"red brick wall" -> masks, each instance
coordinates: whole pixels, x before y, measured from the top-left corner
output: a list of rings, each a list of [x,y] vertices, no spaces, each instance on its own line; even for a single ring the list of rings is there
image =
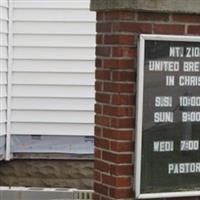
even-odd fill
[[[97,200],[131,199],[134,195],[133,189],[134,179],[134,165],[135,119],[136,79],[137,57],[137,41],[139,34],[144,33],[153,34],[200,35],[200,15],[180,14],[155,13],[141,12],[115,11],[109,12],[97,12],[97,37],[96,60],[96,103],[95,110],[96,114],[95,121],[96,125],[95,130],[95,174],[94,191],[95,189],[94,199]]]

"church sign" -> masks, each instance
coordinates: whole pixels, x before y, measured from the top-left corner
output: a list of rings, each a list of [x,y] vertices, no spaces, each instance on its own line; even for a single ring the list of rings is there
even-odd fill
[[[195,196],[200,195],[200,37],[184,36],[148,35],[140,35],[139,52],[138,75],[137,111],[136,144],[137,142],[136,155],[136,198],[157,198],[166,197]]]

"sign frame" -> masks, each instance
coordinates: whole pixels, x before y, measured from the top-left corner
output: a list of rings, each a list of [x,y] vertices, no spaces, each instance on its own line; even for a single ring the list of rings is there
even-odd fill
[[[137,199],[143,199],[160,198],[181,197],[185,197],[200,196],[200,190],[198,191],[192,191],[174,192],[170,192],[150,193],[141,193],[141,175],[142,171],[141,169],[142,155],[141,157],[142,151],[142,136],[143,114],[143,106],[144,84],[144,73],[145,45],[145,41],[153,40],[154,41],[164,41],[185,42],[200,42],[200,36],[170,35],[166,35],[146,34],[141,34],[139,38],[138,45],[138,56],[137,75],[138,73],[137,80],[137,91],[136,112],[136,146],[135,153],[136,157],[135,170],[135,195]]]

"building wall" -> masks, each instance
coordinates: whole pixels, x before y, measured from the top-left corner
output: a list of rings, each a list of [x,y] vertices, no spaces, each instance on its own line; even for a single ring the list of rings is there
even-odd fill
[[[7,79],[8,59],[8,54],[9,56],[8,49],[8,16],[9,12],[8,7],[8,0],[6,0],[0,2],[0,49],[0,96],[0,143],[0,159],[1,161],[4,157],[5,151],[5,144],[6,124],[7,104],[6,102],[7,96],[6,92],[7,88]]]
[[[89,11],[89,0],[74,1],[39,1],[29,0],[27,1],[12,1],[13,12],[11,18],[13,24],[11,32],[12,36],[12,49],[13,53],[12,58],[12,76],[10,81],[12,85],[11,98],[11,117],[7,119],[11,124],[11,142],[16,135],[20,141],[20,135],[25,136],[29,135],[82,136],[89,135],[93,136],[94,100],[94,68],[95,46],[95,13]]]
[[[38,187],[50,187],[69,188],[92,189],[93,185],[93,161],[79,161],[51,160],[13,160],[15,161],[5,162],[4,161],[0,162],[0,186],[17,186]]]
[[[105,11],[98,10],[98,6],[93,8],[97,10],[97,37],[96,60],[96,111],[95,146],[95,174],[94,189],[95,191],[94,200],[134,199],[134,195],[133,186],[135,182],[134,177],[135,153],[134,155],[135,133],[135,124],[136,96],[137,56],[138,48],[137,44],[139,34],[145,33],[150,34],[200,35],[200,14],[189,14],[165,12],[163,13],[159,12],[123,11],[118,7],[118,10],[112,11],[112,7]],[[113,1],[107,1],[114,3]]]
[[[73,1],[68,0],[62,1],[37,1],[33,0],[21,1],[13,1],[8,6],[8,0],[4,0],[0,2],[0,38],[0,75],[2,79],[0,85],[1,92],[0,97],[0,159],[4,158],[5,140],[4,135],[11,135],[11,143],[7,142],[7,160],[13,154],[22,154],[30,160],[13,160],[8,162],[0,161],[0,186],[64,187],[75,188],[82,188],[87,189],[92,188],[93,168],[93,161],[73,161],[64,159],[60,160],[54,160],[65,154],[80,156],[93,153],[94,117],[94,82],[95,38],[95,13],[89,11],[89,0]],[[32,160],[30,154],[37,154],[36,158],[41,158],[40,153],[51,153],[47,160]],[[10,90],[6,87],[8,75],[8,70],[11,76],[9,80]],[[10,131],[6,129],[6,123],[11,123]],[[7,100],[7,92],[12,100],[9,104]],[[12,114],[7,116],[7,110]],[[10,50],[8,56],[8,45]],[[81,140],[80,145],[77,139]],[[8,57],[10,62],[8,66]],[[10,24],[8,27],[8,19]]]

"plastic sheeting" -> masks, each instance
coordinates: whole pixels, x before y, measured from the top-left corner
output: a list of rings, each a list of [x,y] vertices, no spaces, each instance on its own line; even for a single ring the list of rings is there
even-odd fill
[[[94,137],[92,136],[58,136],[36,135],[12,135],[11,140],[11,152],[14,153],[57,153],[78,154],[93,154],[94,152]]]

